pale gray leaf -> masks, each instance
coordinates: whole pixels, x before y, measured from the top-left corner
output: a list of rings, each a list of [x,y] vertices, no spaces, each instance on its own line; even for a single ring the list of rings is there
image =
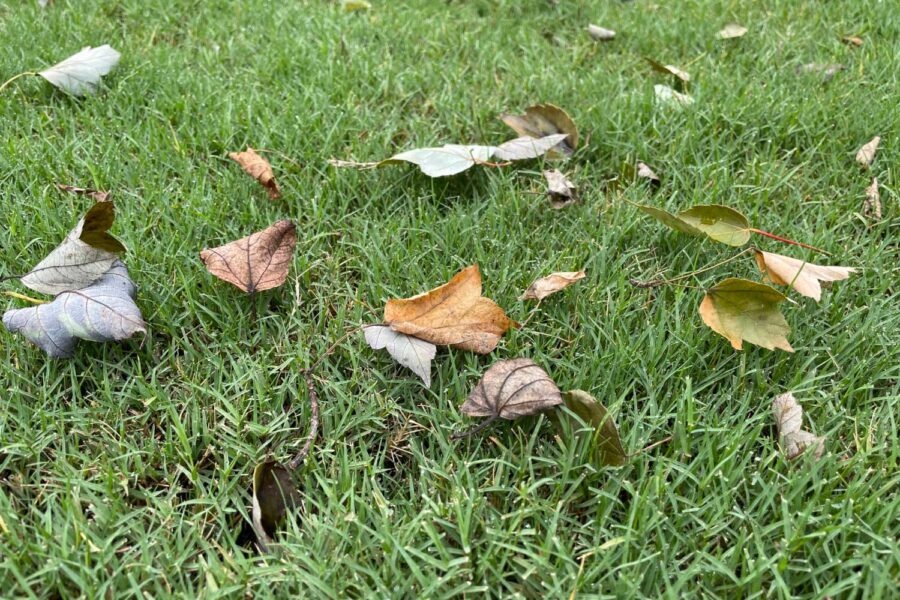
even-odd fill
[[[423,173],[431,177],[442,177],[457,174],[469,168],[478,162],[486,162],[491,158],[496,150],[494,146],[464,145],[449,144],[441,147],[432,147],[415,149],[397,154],[378,164],[390,164],[402,161],[416,164]]]
[[[615,31],[598,26],[593,24],[589,24],[588,29],[589,35],[594,39],[600,41],[610,41],[614,39],[616,35]]]
[[[732,39],[744,36],[749,30],[745,27],[736,23],[730,23],[717,33],[717,37],[720,39]]]
[[[63,61],[40,72],[39,75],[57,87],[68,93],[78,96],[95,92],[102,76],[107,74],[119,61],[120,54],[107,44],[96,48],[87,47]]]
[[[576,186],[559,170],[544,170],[543,174],[547,182],[547,193],[550,199],[552,207],[556,209],[562,208],[577,200]]]
[[[436,353],[436,346],[432,343],[392,330],[389,326],[373,325],[365,328],[364,333],[366,341],[370,347],[376,350],[385,349],[397,362],[411,370],[422,379],[426,387],[430,387],[431,381],[431,362]]]
[[[668,86],[657,84],[654,89],[656,100],[661,104],[676,107],[681,107],[693,104],[694,100],[690,95],[680,93]]]
[[[532,159],[543,155],[556,146],[569,136],[565,133],[560,133],[538,138],[524,136],[505,142],[495,149],[494,154],[498,159],[509,161]]]

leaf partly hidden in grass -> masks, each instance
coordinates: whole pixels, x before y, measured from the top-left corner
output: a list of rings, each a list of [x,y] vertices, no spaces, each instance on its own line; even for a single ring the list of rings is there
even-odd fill
[[[542,171],[547,183],[547,193],[551,203],[552,208],[559,209],[569,205],[577,200],[576,186],[561,172],[556,169]]]
[[[719,39],[733,39],[742,37],[748,32],[748,28],[736,23],[730,23],[716,34]]]
[[[876,220],[881,220],[882,216],[882,207],[877,178],[873,177],[871,184],[865,189],[866,197],[863,206],[862,212],[864,217]]]
[[[844,65],[838,64],[808,63],[797,67],[796,72],[799,74],[821,73],[823,82],[829,82],[834,76],[834,75],[844,69]]]
[[[53,358],[66,358],[73,354],[77,339],[101,342],[124,340],[137,333],[142,333],[146,331],[140,310],[133,300],[136,290],[123,263],[117,260],[106,274],[89,286],[76,290],[66,291],[58,295],[52,302],[29,308],[9,310],[3,316],[3,323],[11,333],[19,333],[38,346]]]
[[[60,184],[54,184],[58,190],[87,196],[98,202],[105,202],[109,201],[110,193],[111,192],[94,190],[70,185]]]
[[[547,153],[549,158],[554,158],[562,156],[570,156],[578,146],[578,130],[573,120],[564,110],[552,104],[546,103],[527,107],[523,115],[501,114],[500,119],[508,126],[521,136],[540,138],[556,134],[567,134],[552,151]]]
[[[365,338],[370,347],[376,350],[385,349],[397,362],[411,370],[421,378],[426,387],[430,387],[431,381],[431,362],[437,352],[434,344],[393,330],[388,326],[380,325],[368,325],[364,330]]]
[[[261,156],[252,148],[248,146],[245,152],[230,152],[227,156],[238,163],[245,172],[257,180],[262,186],[266,188],[268,194],[271,199],[277,199],[281,196],[279,187],[275,179],[274,173],[270,164],[265,158]]]
[[[812,447],[815,458],[820,459],[824,452],[824,443],[825,437],[818,437],[803,429],[803,410],[792,394],[789,392],[775,397],[772,404],[776,427],[779,433],[780,443],[787,458],[792,460],[803,454],[806,449]]]
[[[855,36],[842,36],[841,41],[851,46],[855,47],[859,47],[863,45],[865,41],[861,37]]]
[[[645,57],[645,59],[655,71],[663,74],[672,75],[686,83],[690,81],[690,75],[686,72],[672,65],[665,65],[649,57]]]
[[[862,146],[856,154],[856,160],[864,169],[870,167],[875,158],[877,150],[881,140],[880,136],[875,136],[872,140]]]
[[[296,227],[290,220],[281,220],[263,230],[216,248],[204,249],[200,255],[208,271],[220,279],[230,283],[249,294],[278,287],[284,283],[288,273],[296,241]]]
[[[594,455],[595,460],[601,465],[620,466],[626,463],[628,455],[623,446],[614,420],[609,414],[606,407],[585,391],[579,390],[573,390],[563,393],[562,398],[566,407],[582,421],[593,429]],[[557,410],[557,418],[565,417],[563,411]],[[581,427],[581,424],[573,419],[572,427]],[[582,435],[587,432],[581,431]]]
[[[828,285],[834,281],[847,279],[855,270],[854,268],[835,266],[820,266],[790,257],[756,250],[755,255],[756,263],[761,272],[766,273],[766,279],[776,284],[790,286],[802,295],[813,299],[818,302],[821,298],[821,281]]]
[[[662,182],[657,174],[645,163],[640,161],[633,165],[628,162],[622,164],[622,176],[624,180],[631,181],[638,179],[647,179],[653,186],[657,186]]]
[[[371,8],[371,4],[365,0],[342,0],[341,5],[344,10],[348,12],[363,10],[368,10]]]
[[[699,312],[704,323],[728,340],[736,350],[742,350],[742,340],[771,350],[778,348],[790,352],[794,352],[787,339],[790,329],[778,308],[779,304],[788,298],[770,286],[743,279],[728,278],[708,290],[699,308]]]
[[[282,464],[272,460],[267,460],[257,465],[253,474],[252,525],[261,552],[268,552],[278,527],[288,513],[300,505],[300,496],[295,488],[290,470]]]
[[[720,205],[697,205],[677,214],[673,214],[661,209],[644,205],[635,205],[642,211],[658,220],[667,226],[677,231],[695,236],[706,235],[711,239],[728,245],[738,247],[748,242],[751,234],[749,221],[743,214],[731,208]]]
[[[563,400],[557,386],[545,371],[532,360],[525,358],[497,361],[487,370],[461,408],[463,414],[472,417],[490,417],[491,421],[497,418],[512,420],[520,417],[534,414],[561,404]]]
[[[689,95],[678,92],[670,87],[662,84],[656,84],[654,88],[655,97],[658,103],[668,106],[675,107],[681,107],[688,106],[694,103],[694,98]]]
[[[489,299],[482,296],[481,276],[477,264],[463,269],[447,283],[428,292],[406,299],[390,299],[385,306],[385,322],[395,331],[416,337],[437,345],[448,345],[486,355],[495,348],[500,338],[515,322],[508,318],[501,307]]]
[[[584,278],[586,275],[585,271],[580,271],[576,272],[555,272],[534,281],[519,299],[522,300],[541,300],[571,285]]]
[[[99,85],[102,76],[107,74],[119,62],[120,54],[107,44],[96,48],[88,46],[65,60],[38,73],[42,77],[58,88],[73,95],[81,96],[87,93],[94,93]]]
[[[55,295],[67,291],[80,289],[94,282],[107,273],[117,259],[117,254],[125,251],[125,247],[108,232],[114,221],[114,206],[112,202],[96,202],[61,243],[50,254],[31,269],[21,280],[24,285],[38,292]]]
[[[615,31],[598,26],[593,24],[589,24],[588,29],[589,35],[594,39],[600,41],[610,41],[614,39],[616,35]]]

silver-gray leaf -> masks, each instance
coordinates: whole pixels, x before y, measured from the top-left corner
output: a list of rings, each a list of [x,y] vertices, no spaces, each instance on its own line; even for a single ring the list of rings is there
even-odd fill
[[[42,77],[57,87],[68,93],[78,96],[95,92],[102,76],[107,74],[119,61],[120,54],[107,44],[96,48],[88,46],[65,60],[38,73]]]
[[[373,325],[365,328],[364,333],[366,341],[373,349],[386,349],[397,362],[411,370],[422,379],[426,387],[430,387],[431,379],[430,366],[436,352],[435,345],[423,340],[397,332],[387,326]]]

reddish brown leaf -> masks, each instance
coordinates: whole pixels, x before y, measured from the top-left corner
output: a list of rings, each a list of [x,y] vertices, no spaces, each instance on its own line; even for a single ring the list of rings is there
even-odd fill
[[[271,166],[267,160],[255,152],[249,145],[245,152],[231,152],[228,156],[239,164],[245,172],[255,178],[259,183],[265,187],[271,199],[276,199],[280,198],[280,190],[275,180],[275,177]]]
[[[261,231],[219,247],[210,249],[204,249],[201,253],[201,257],[208,271],[217,277],[236,286],[244,292],[251,293],[271,289],[282,285],[287,277],[296,241],[295,225],[291,221],[282,220]]]

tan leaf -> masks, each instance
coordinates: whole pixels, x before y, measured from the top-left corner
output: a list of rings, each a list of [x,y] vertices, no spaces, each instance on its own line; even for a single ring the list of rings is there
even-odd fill
[[[239,164],[245,172],[256,179],[259,183],[265,187],[271,200],[280,198],[280,190],[275,180],[274,174],[270,164],[266,159],[255,152],[249,145],[245,152],[231,152],[228,156]]]
[[[813,446],[815,459],[821,458],[824,452],[824,437],[818,437],[807,431],[802,429],[803,423],[803,410],[792,394],[789,392],[775,397],[772,404],[776,427],[779,434],[779,439],[787,458],[793,460],[802,454],[808,448]]]
[[[645,57],[646,60],[654,70],[660,73],[672,75],[684,82],[690,82],[690,75],[686,72],[672,65],[665,65],[649,57]]]
[[[295,226],[291,221],[282,220],[261,231],[219,247],[210,249],[204,249],[201,253],[201,258],[209,272],[222,280],[233,284],[244,292],[251,293],[272,289],[283,284],[287,276],[296,242],[296,233]]]
[[[448,345],[486,355],[495,348],[500,338],[515,323],[506,316],[502,308],[491,300],[481,296],[482,289],[481,276],[477,265],[472,265],[462,270],[447,283],[430,291],[410,298],[389,300],[385,307],[385,321],[394,330],[439,345]]]
[[[653,170],[646,164],[642,162],[637,162],[637,177],[649,179],[651,182],[659,184],[660,180]]]
[[[487,417],[511,420],[522,416],[531,415],[554,406],[562,404],[563,400],[558,387],[544,370],[529,358],[497,361],[487,370],[461,408],[462,413],[471,417]]]
[[[88,196],[98,202],[105,202],[109,201],[110,192],[83,188],[70,185],[58,184],[54,184],[59,190]]]
[[[856,155],[856,161],[864,168],[868,168],[873,162],[881,139],[880,136],[876,136],[871,140],[860,148]]]
[[[748,29],[740,24],[732,23],[727,25],[716,34],[719,39],[730,39],[739,38],[743,36],[747,33]]]
[[[547,182],[547,193],[554,209],[560,209],[574,202],[578,199],[576,191],[576,186],[562,173],[558,170],[544,170],[543,174]]]
[[[616,31],[597,26],[593,24],[589,24],[588,29],[588,34],[594,39],[600,41],[610,41],[614,39],[616,35]]]
[[[331,166],[338,168],[373,169],[379,165],[379,161],[365,162],[361,162],[346,160],[332,158],[327,161]]]
[[[842,42],[843,42],[854,47],[859,47],[864,44],[864,40],[857,36],[844,36],[841,38]]]
[[[863,215],[868,218],[871,218],[875,220],[881,220],[882,216],[882,208],[877,179],[873,177],[871,185],[866,188],[866,198],[863,207]]]
[[[817,301],[821,300],[821,287],[820,282],[829,282],[847,279],[855,269],[847,267],[833,266],[821,266],[786,256],[755,250],[756,261],[760,271],[766,274],[766,279],[776,284],[790,286],[803,296],[810,297]]]
[[[556,146],[553,152],[547,154],[552,158],[555,153],[570,156],[578,146],[578,133],[576,125],[569,115],[563,109],[551,104],[539,104],[526,108],[524,115],[500,114],[501,120],[521,136],[541,138],[551,135],[563,133],[567,134],[567,138]]]
[[[580,271],[576,272],[556,272],[534,281],[519,299],[524,300],[534,299],[535,300],[541,300],[571,285],[584,278],[586,275],[585,271]]]

